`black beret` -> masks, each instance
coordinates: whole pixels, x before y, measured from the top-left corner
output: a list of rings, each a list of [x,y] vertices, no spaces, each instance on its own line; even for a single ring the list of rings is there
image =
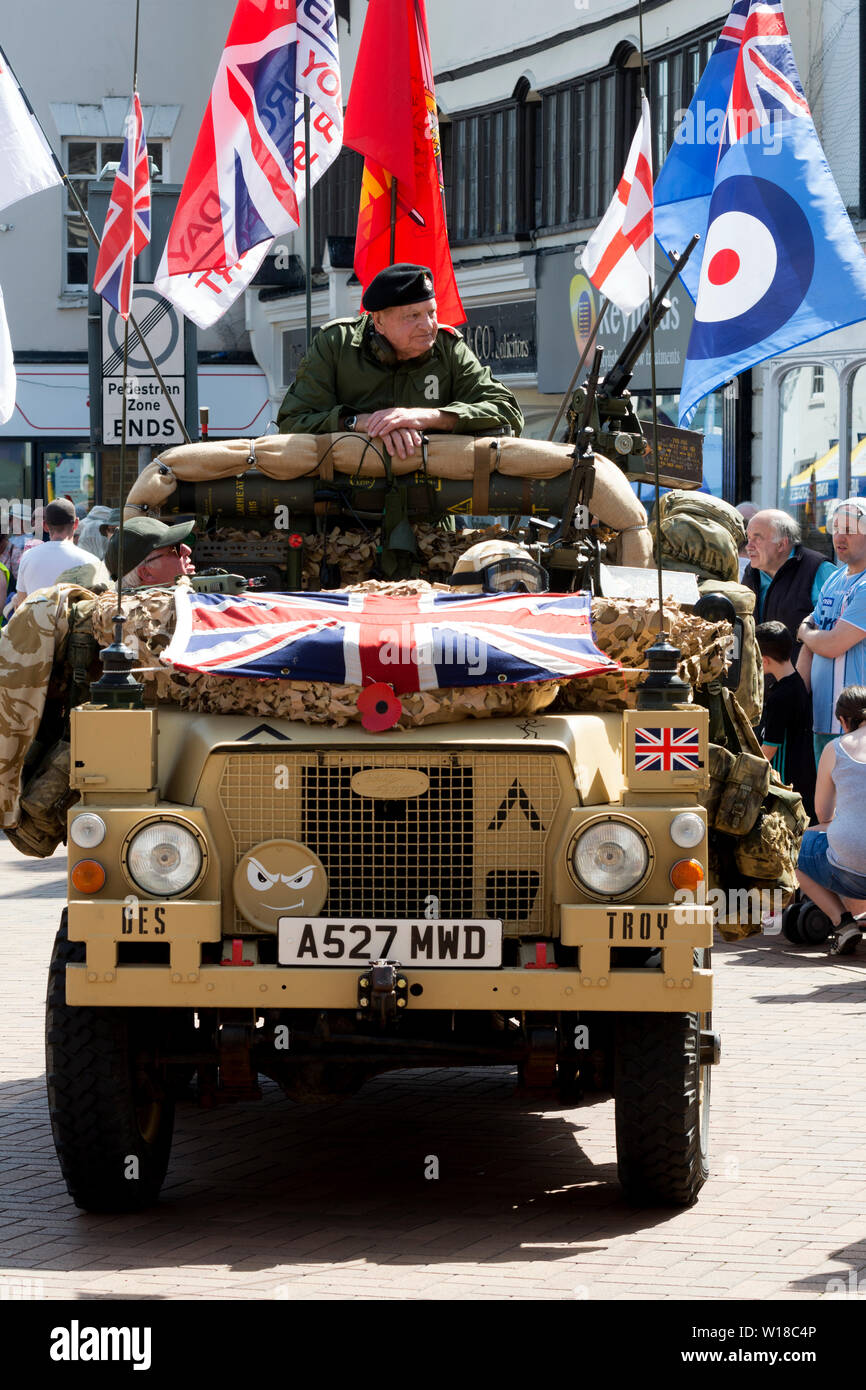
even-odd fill
[[[388,267],[375,276],[363,294],[363,308],[370,313],[392,307],[409,305],[426,301],[434,297],[435,293],[432,273],[428,267],[406,263],[398,263]]]

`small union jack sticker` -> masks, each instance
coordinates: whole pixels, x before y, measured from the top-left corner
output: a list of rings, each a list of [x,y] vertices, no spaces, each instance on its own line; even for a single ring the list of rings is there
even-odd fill
[[[699,770],[702,766],[700,759],[700,741],[698,728],[665,727],[661,728],[639,728],[635,730],[635,771],[650,771]]]

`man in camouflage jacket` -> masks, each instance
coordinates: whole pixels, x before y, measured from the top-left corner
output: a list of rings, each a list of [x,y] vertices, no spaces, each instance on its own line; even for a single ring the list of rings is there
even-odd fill
[[[496,432],[506,429],[519,436],[524,422],[516,397],[483,367],[455,329],[438,326],[432,276],[426,267],[400,263],[387,268],[372,280],[364,295],[364,312],[359,319],[340,319],[324,326],[314,339],[281,406],[278,421],[281,432],[317,434],[356,430],[383,441],[389,455],[407,458],[421,443],[421,431]]]

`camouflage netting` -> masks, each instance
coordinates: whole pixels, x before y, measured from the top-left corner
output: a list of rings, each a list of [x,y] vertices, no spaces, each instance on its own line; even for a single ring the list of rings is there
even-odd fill
[[[361,720],[357,705],[360,686],[208,675],[167,669],[145,673],[146,698],[205,713],[244,713],[340,726]],[[502,686],[454,688],[404,694],[400,697],[403,713],[396,727],[405,728],[477,718],[532,715],[548,707],[556,697],[559,683],[551,681]],[[124,598],[124,610],[128,615],[124,636],[127,643],[134,637],[141,645],[139,652],[142,662],[149,667],[169,643],[174,628],[174,601],[169,591],[154,589],[136,592]],[[111,640],[115,601],[108,595],[96,601],[93,613],[93,633],[101,645]],[[430,589],[422,580],[391,583],[370,580],[356,587],[364,591],[389,593],[397,597]]]
[[[334,527],[325,535],[305,536],[303,562],[303,586],[308,589],[318,587],[322,562],[326,557],[329,565],[338,567],[342,585],[353,586],[371,578],[377,561],[382,537],[381,528],[367,533]],[[420,579],[434,583],[451,574],[457,559],[472,545],[505,533],[500,526],[472,530],[446,531],[432,523],[423,522],[412,524],[420,556]]]
[[[616,711],[636,707],[637,688],[644,677],[647,650],[657,639],[659,630],[657,601],[594,598],[592,602],[592,628],[597,645],[604,653],[620,662],[624,670],[601,674],[566,683],[561,687],[556,708],[564,710]],[[666,637],[683,653],[678,672],[690,685],[704,685],[721,677],[728,663],[733,638],[729,623],[711,624],[681,610],[676,604],[666,603],[664,609]]]
[[[593,630],[600,649],[629,669],[562,683],[550,682],[524,683],[511,686],[453,688],[401,695],[404,713],[398,727],[457,721],[465,717],[524,716],[549,707],[558,694],[558,710],[618,710],[634,707],[646,652],[658,633],[657,612],[651,600],[594,600],[592,607]],[[312,682],[258,680],[166,670],[146,674],[146,697],[203,712],[242,712],[283,717],[308,723],[330,723],[338,726],[361,719],[356,706],[359,687]],[[679,671],[691,683],[702,684],[723,674],[732,636],[728,624],[712,625],[682,612],[674,605],[665,605],[665,626],[684,655]],[[123,602],[129,616],[124,639],[138,638],[149,654],[144,664],[157,657],[169,643],[174,623],[174,606],[170,593],[153,589],[130,594]],[[354,588],[397,596],[426,591],[432,586],[415,579],[392,584],[368,579]],[[111,641],[113,604],[108,595],[96,602],[93,633],[101,643]]]

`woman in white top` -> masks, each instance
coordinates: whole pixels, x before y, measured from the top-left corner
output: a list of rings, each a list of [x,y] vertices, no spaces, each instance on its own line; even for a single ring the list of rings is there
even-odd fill
[[[852,954],[858,947],[862,928],[852,913],[866,911],[866,822],[863,817],[866,806],[866,686],[848,686],[839,695],[834,711],[844,733],[823,749],[817,770],[815,806],[820,825],[805,832],[798,861],[797,877],[802,890],[835,923],[836,932],[831,949],[831,954]]]

